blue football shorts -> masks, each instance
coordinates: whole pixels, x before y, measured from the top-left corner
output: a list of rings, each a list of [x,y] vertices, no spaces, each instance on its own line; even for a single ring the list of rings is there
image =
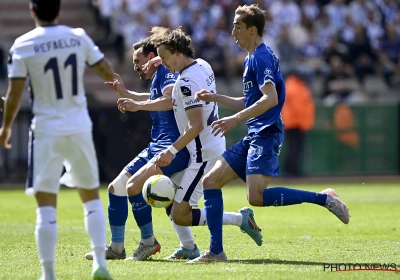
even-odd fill
[[[156,159],[159,153],[167,149],[172,143],[167,144],[163,143],[155,143],[151,142],[148,146],[133,159],[125,168],[131,175],[135,174],[137,171],[149,162],[155,162]],[[170,165],[164,167],[160,167],[160,168],[165,176],[170,177],[174,174],[183,170],[188,167],[190,156],[189,151],[185,148],[177,153],[173,159]]]
[[[280,170],[278,157],[280,153],[284,138],[284,133],[278,132],[272,132],[265,129],[259,132],[252,132],[245,136],[242,140],[231,147],[227,150],[222,155],[230,166],[241,179],[246,182],[246,175],[257,174],[261,174],[274,177],[278,176]]]

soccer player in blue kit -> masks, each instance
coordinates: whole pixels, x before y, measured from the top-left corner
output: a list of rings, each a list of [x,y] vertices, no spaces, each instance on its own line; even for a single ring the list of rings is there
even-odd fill
[[[106,259],[144,260],[161,250],[161,246],[154,237],[152,221],[152,208],[146,204],[141,192],[137,194],[127,194],[127,185],[143,185],[146,179],[155,174],[163,174],[169,177],[185,169],[188,165],[190,156],[186,147],[177,153],[169,166],[155,168],[154,162],[159,153],[167,149],[180,135],[175,119],[173,111],[150,111],[153,122],[151,133],[152,142],[136,157],[127,165],[108,187],[109,197],[108,214],[111,231],[111,244],[106,246]],[[163,64],[144,73],[141,66],[157,55],[157,50],[147,38],[133,45],[133,59],[134,69],[139,75],[142,80],[152,79],[150,93],[140,93],[126,90],[120,77],[116,75],[114,81],[106,84],[118,92],[120,96],[137,101],[148,102],[171,95],[173,86],[176,81],[177,74],[171,73]],[[132,211],[137,224],[141,232],[141,240],[137,249],[130,258],[126,258],[124,241],[125,233],[125,226],[128,215],[128,208],[127,197],[132,206]],[[183,236],[193,239],[190,228],[178,226],[173,223],[174,228],[179,238]],[[197,246],[189,256],[199,256]],[[85,254],[87,259],[92,259],[93,252]]]
[[[247,183],[247,199],[252,206],[282,206],[298,204],[305,202],[324,206],[346,224],[349,222],[349,212],[345,204],[340,200],[333,189],[327,189],[319,193],[281,187],[267,188],[268,184],[272,177],[276,177],[280,172],[278,158],[284,139],[284,126],[281,116],[281,110],[285,100],[285,86],[279,67],[279,60],[274,54],[272,50],[263,43],[262,37],[265,25],[264,11],[254,4],[237,7],[235,13],[232,34],[239,47],[247,51],[249,55],[244,59],[243,87],[244,97],[238,98],[213,94],[205,90],[196,93],[198,99],[208,102],[217,102],[237,111],[234,115],[214,121],[212,125],[214,134],[223,136],[240,122],[245,120],[248,127],[248,133],[242,140],[224,152],[213,168],[203,177],[203,182],[206,216],[211,237],[210,250],[188,263],[214,262],[224,262],[228,260],[223,248],[222,227],[223,202],[221,189],[227,183],[239,177]]]

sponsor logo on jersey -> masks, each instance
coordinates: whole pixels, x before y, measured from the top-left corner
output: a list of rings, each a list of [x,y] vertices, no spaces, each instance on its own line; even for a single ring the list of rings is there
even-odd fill
[[[182,78],[183,81],[188,82],[189,82],[189,79],[185,78]]]
[[[244,82],[243,87],[244,85],[244,91],[246,91],[253,87],[253,85],[252,81],[247,81],[249,82]]]
[[[207,86],[210,86],[211,85],[214,80],[215,82],[215,79],[214,74],[210,75],[206,80]]]
[[[174,79],[175,77],[176,76],[172,73],[167,73],[165,76],[166,79]]]
[[[185,107],[188,106],[190,106],[194,104],[199,103],[197,102],[196,101],[192,99],[193,100],[189,100],[185,102]]]
[[[191,96],[191,86],[189,85],[183,85],[185,86],[181,86],[180,89],[183,95],[186,96]]]
[[[265,75],[270,75],[272,72],[270,69],[266,68],[264,72]]]

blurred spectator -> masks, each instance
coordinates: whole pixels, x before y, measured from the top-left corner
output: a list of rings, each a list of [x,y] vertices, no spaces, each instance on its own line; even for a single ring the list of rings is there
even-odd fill
[[[191,19],[192,15],[192,11],[189,7],[189,0],[181,0],[179,1],[175,1],[175,3],[169,8],[168,13],[170,17],[171,27],[174,28],[181,26],[187,29]]]
[[[280,69],[282,74],[286,79],[287,74],[293,70],[296,65],[296,64],[298,57],[298,51],[292,42],[290,41],[289,36],[288,28],[284,26],[285,27],[282,27],[280,39],[278,43],[277,44],[278,54],[277,54],[280,60]]]
[[[385,25],[394,23],[396,21],[397,13],[398,13],[399,5],[398,1],[394,0],[375,0],[376,3],[379,8],[380,11],[383,16],[383,22]]]
[[[378,49],[382,38],[384,34],[384,30],[380,21],[380,19],[375,12],[370,10],[369,12],[368,10],[367,18],[364,25],[366,29],[366,33],[370,41],[373,48],[374,49]]]
[[[98,11],[98,22],[99,20],[101,26],[104,33],[102,40],[106,41],[107,42],[112,32],[111,25],[111,17],[115,10],[116,12],[120,6],[122,1],[120,0],[93,0],[92,3],[93,7]]]
[[[371,74],[375,73],[375,68],[376,56],[373,50],[368,37],[367,37],[365,29],[362,25],[357,25],[355,28],[355,37],[354,42],[349,45],[349,57],[354,68],[358,79],[362,86],[364,83],[364,79],[367,74]]]
[[[365,25],[367,20],[368,14],[371,11],[377,15],[373,16],[377,18],[379,17],[379,12],[376,6],[372,1],[368,0],[354,0],[349,3],[348,10],[348,15],[350,15],[354,24],[361,24]]]
[[[343,26],[344,18],[347,13],[348,8],[345,4],[343,0],[332,0],[330,3],[325,6],[325,11],[328,16],[331,25],[332,24],[336,29],[336,30],[340,30]]]
[[[317,40],[316,44],[324,50],[328,47],[331,43],[332,38],[337,34],[337,32],[334,26],[329,22],[329,18],[325,12],[324,11],[321,15],[320,19],[316,22],[314,31],[313,31]]]
[[[333,123],[335,130],[335,135],[337,140],[345,147],[350,148],[345,150],[351,153],[351,150],[357,150],[359,146],[359,137],[353,112],[347,104],[343,103],[338,103],[335,107],[333,118]],[[356,154],[353,155],[356,156]]]
[[[329,106],[333,105],[339,102],[354,103],[360,100],[359,93],[357,93],[357,87],[358,89],[357,81],[352,68],[350,65],[344,63],[341,56],[337,55],[332,55],[329,61],[330,71],[329,75],[325,78],[324,85],[324,92],[323,96],[325,104]]]
[[[302,74],[298,71],[292,71],[286,79],[285,81],[286,93],[286,98],[285,103],[282,109],[282,116],[285,127],[285,141],[287,149],[285,154],[283,167],[285,172],[284,175],[291,177],[298,177],[302,176],[302,160],[305,150],[307,132],[313,128],[315,119],[315,106],[313,101],[312,94],[306,83]]]
[[[299,60],[297,64],[297,67],[301,68],[306,78],[308,84],[311,83],[315,75],[320,74],[326,75],[328,71],[328,68],[325,62],[323,49],[319,46],[318,42],[318,38],[316,38],[312,25],[307,28],[309,40],[299,47]]]
[[[315,21],[319,16],[320,14],[320,10],[315,0],[303,0],[301,4],[301,8],[302,12],[305,16],[308,21],[311,22]]]
[[[389,25],[386,29],[386,35],[383,41],[381,49],[379,53],[379,58],[382,64],[383,68],[383,74],[386,82],[389,87],[391,87],[395,84],[400,82],[400,39],[396,32],[395,25]]]
[[[274,22],[280,26],[284,25],[287,26],[293,26],[299,24],[301,19],[301,11],[298,5],[292,0],[277,0],[272,3],[270,7],[270,11],[271,11]]]
[[[195,56],[205,60],[210,64],[213,70],[216,77],[225,77],[226,73],[226,63],[225,52],[223,48],[217,44],[216,39],[216,33],[214,28],[207,29],[205,38],[198,46],[196,50],[197,55]]]
[[[350,13],[346,15],[344,19],[344,23],[343,27],[341,31],[339,31],[339,34],[341,41],[349,45],[350,44],[354,42],[355,34],[355,26],[352,15]]]

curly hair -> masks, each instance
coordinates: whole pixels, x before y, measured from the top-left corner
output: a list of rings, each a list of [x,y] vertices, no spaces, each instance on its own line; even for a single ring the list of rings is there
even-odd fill
[[[142,48],[142,53],[147,57],[151,51],[152,52],[157,56],[157,49],[154,44],[153,45],[149,38],[145,38],[136,43],[132,45],[132,49],[135,51],[141,48]]]
[[[254,26],[257,28],[257,32],[260,37],[262,37],[264,31],[266,18],[265,20],[265,14],[266,12],[260,8],[259,8],[257,4],[253,4],[251,5],[246,5],[240,6],[235,10],[235,14],[241,16],[241,20],[246,24],[246,28],[250,28],[250,27]]]
[[[181,27],[175,28],[177,29],[172,29],[164,27],[155,26],[152,27],[150,32],[151,34],[150,40],[153,45],[157,47],[161,45],[166,46],[167,50],[173,54],[177,52],[194,59],[194,49],[192,45],[192,39],[182,31]]]

